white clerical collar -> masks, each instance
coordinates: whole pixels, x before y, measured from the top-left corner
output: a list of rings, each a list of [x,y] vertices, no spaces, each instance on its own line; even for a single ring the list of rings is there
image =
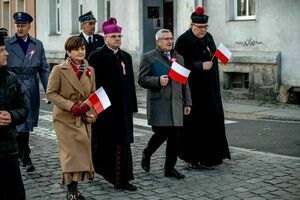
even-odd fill
[[[116,49],[113,49],[106,44],[107,47],[114,52],[115,55],[117,53],[119,49],[115,50]]]

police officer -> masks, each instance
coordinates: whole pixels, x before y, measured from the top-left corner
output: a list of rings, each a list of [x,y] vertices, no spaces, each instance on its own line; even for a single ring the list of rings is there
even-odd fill
[[[38,122],[40,102],[38,75],[42,83],[45,92],[47,86],[49,71],[49,67],[46,58],[44,48],[42,42],[30,36],[29,33],[33,19],[28,13],[22,12],[16,12],[13,16],[15,23],[17,32],[11,37],[5,40],[5,45],[9,54],[8,59],[8,65],[7,69],[17,75],[17,77],[21,83],[26,99],[30,105],[30,111],[29,115],[24,123],[17,126],[17,138],[20,162],[26,168],[27,172],[33,171],[35,168],[30,158],[29,137],[29,132],[33,131],[33,128],[37,126]]]
[[[104,40],[102,36],[98,34],[95,34],[95,25],[97,21],[95,17],[93,15],[92,11],[90,11],[80,16],[79,17],[79,22],[81,23],[81,27],[82,31],[79,36],[85,39],[86,45],[86,54],[85,58],[87,59],[91,52],[95,50],[96,48],[101,47],[104,45]],[[65,58],[67,58],[68,57],[66,53]]]
[[[104,40],[102,36],[98,34],[95,34],[95,23],[97,22],[91,11],[88,12],[80,16],[79,19],[81,26],[82,31],[80,35],[79,36],[84,38],[87,44],[86,53],[86,59],[87,59],[91,52],[96,49],[96,48],[101,47],[104,45]]]

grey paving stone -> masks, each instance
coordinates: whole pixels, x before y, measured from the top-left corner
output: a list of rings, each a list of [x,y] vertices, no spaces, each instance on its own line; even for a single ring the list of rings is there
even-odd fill
[[[140,165],[141,153],[151,135],[145,132],[139,132],[135,138],[135,142],[132,146],[133,159],[135,180],[133,182],[139,189],[134,192],[126,192],[116,190],[100,176],[95,174],[95,180],[84,183],[79,183],[79,189],[87,199],[93,200],[112,199],[150,199],[154,200],[159,199],[221,199],[225,200],[248,199],[254,200],[265,199],[287,199],[296,200],[300,199],[300,158],[296,159],[254,152],[255,151],[246,151],[230,148],[232,155],[232,160],[225,160],[223,165],[211,169],[189,170],[186,165],[182,160],[178,159],[176,168],[187,176],[185,179],[179,181],[172,178],[168,178],[164,177],[163,173],[165,150],[165,144],[161,146],[151,159],[151,169],[150,173],[144,172]],[[22,176],[26,191],[28,200],[61,199],[65,199],[66,188],[60,185],[60,176],[61,172],[57,142],[52,127],[46,117],[40,120],[40,128],[33,133],[30,138],[30,143],[32,151],[32,158],[33,162],[36,167],[36,171],[29,173],[26,172],[25,168],[21,167]]]
[[[248,191],[248,189],[243,187],[240,187],[232,189],[237,192],[244,192]]]

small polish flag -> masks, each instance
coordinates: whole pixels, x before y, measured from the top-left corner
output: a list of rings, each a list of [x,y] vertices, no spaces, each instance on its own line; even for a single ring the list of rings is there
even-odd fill
[[[176,62],[174,61],[172,64],[170,69],[169,72],[168,76],[174,80],[182,84],[185,84],[187,80],[190,73],[190,70],[187,69]]]
[[[111,103],[103,87],[100,87],[99,89],[92,94],[89,98],[89,100],[93,107],[97,115],[101,113],[103,111],[108,107],[112,104]]]
[[[232,54],[221,42],[217,49],[215,53],[215,55],[222,63],[226,65],[228,62]]]

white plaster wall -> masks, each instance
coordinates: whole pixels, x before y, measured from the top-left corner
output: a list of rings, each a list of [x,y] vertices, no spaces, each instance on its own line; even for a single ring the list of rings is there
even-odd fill
[[[143,42],[143,37],[142,28],[143,24],[142,20],[142,1],[138,0],[111,0],[111,16],[116,17],[119,25],[123,27],[122,34],[124,35],[122,41],[122,48],[128,51],[138,53],[136,54],[141,54],[141,50]],[[37,29],[37,36],[44,44],[46,51],[64,51],[64,45],[65,41],[71,34],[71,2],[68,0],[61,0],[61,33],[58,35],[49,35],[49,12],[48,8],[49,4],[44,1],[36,1]],[[186,0],[184,1],[174,1],[175,12],[174,13],[174,23],[175,21],[174,34],[175,38],[188,29],[190,20],[190,14],[194,11],[195,5],[195,0]],[[84,8],[84,12],[91,10],[97,15],[95,9],[97,0],[83,0]]]
[[[179,1],[174,1],[177,10],[178,11],[174,12],[175,23],[174,28],[174,35],[175,39],[183,33],[188,29],[189,29],[190,19],[191,14],[194,12],[196,6],[200,6],[199,4],[195,5],[195,1],[193,0],[187,0],[183,1],[177,0]],[[177,13],[176,15],[175,17],[175,13]]]
[[[51,50],[64,50],[64,43],[66,39],[70,34],[71,27],[71,23],[67,20],[70,20],[71,16],[70,11],[70,7],[68,1],[61,1],[61,7],[63,8],[61,13],[62,23],[61,30],[61,34],[59,35],[53,35],[49,36],[49,22],[50,24],[49,15],[49,6],[48,1],[36,1],[36,10],[37,22],[36,20],[37,25],[36,30],[37,28],[37,38],[41,40],[43,43],[46,51]]]
[[[37,28],[37,38],[43,42],[45,50],[48,51],[64,51],[64,44],[67,38],[71,36],[71,1],[67,0],[60,0],[61,18],[61,30],[60,34],[54,35],[49,35],[49,22],[50,24],[49,15],[49,5],[48,1],[36,1],[36,10],[37,22],[36,20],[37,25],[36,30]],[[97,12],[96,7],[96,0],[83,0],[84,9],[83,13],[87,12],[91,10],[95,13]]]
[[[141,39],[140,32],[142,29],[142,27],[140,27],[140,13],[139,6],[141,2],[140,0],[121,0],[119,1],[111,1],[111,15],[115,17],[116,17],[117,20],[119,25],[123,28],[122,31],[123,38],[122,39],[122,44],[121,48],[128,51],[133,52],[140,52]]]
[[[229,0],[224,1],[214,0],[209,0],[206,4],[206,12],[209,16],[209,32],[211,32],[217,45],[221,42],[223,43],[229,48],[233,50],[240,50],[253,51],[257,50],[262,51],[281,51],[281,75],[282,85],[300,86],[300,63],[299,58],[300,52],[300,48],[298,44],[300,44],[300,0],[288,0],[284,1],[280,0],[257,0],[258,6],[257,19],[253,21],[228,21],[228,4]],[[251,38],[252,41],[263,42],[260,44],[244,46],[237,44],[237,42],[245,42]]]

